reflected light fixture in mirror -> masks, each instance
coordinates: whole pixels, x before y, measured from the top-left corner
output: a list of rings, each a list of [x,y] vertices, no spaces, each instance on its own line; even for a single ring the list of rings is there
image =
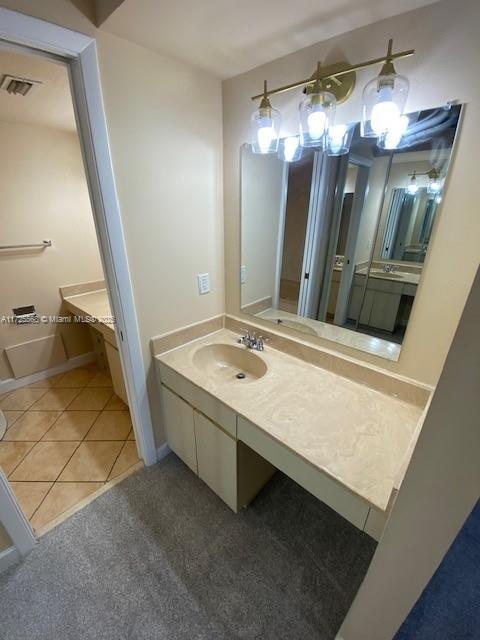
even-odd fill
[[[265,80],[264,85],[264,93],[259,108],[251,115],[251,142],[254,153],[266,154],[277,152],[278,146],[281,121],[281,116],[278,110],[273,108],[268,97],[267,90],[267,83]]]
[[[410,195],[415,195],[418,191],[419,187],[417,181],[416,174],[415,170],[411,175],[410,181],[409,182],[406,188],[407,193]]]
[[[278,155],[279,159],[288,162],[294,162],[300,159],[302,155],[302,147],[300,144],[300,140],[299,136],[290,136],[280,140],[279,144]]]
[[[326,136],[325,143],[325,150],[328,156],[339,156],[349,153],[354,130],[355,124],[338,124],[330,127]]]

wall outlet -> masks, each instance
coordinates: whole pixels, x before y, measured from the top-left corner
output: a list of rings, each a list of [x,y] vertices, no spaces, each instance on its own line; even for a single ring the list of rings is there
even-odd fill
[[[246,282],[246,266],[244,265],[242,265],[240,269],[240,280],[241,284],[245,284]]]
[[[210,280],[209,273],[202,273],[204,274],[199,274],[197,275],[198,285],[198,290],[200,295],[202,295],[206,294],[210,292]]]

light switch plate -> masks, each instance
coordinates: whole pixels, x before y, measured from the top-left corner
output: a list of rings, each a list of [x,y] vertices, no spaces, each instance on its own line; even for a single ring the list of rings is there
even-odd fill
[[[200,295],[202,295],[206,294],[210,292],[210,280],[209,273],[202,273],[204,274],[199,274],[197,275],[198,285],[198,290]]]
[[[246,282],[246,267],[245,265],[241,265],[240,272],[240,280],[241,284],[245,284]]]

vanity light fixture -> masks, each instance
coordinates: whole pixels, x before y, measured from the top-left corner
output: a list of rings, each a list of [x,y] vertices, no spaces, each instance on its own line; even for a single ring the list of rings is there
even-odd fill
[[[320,79],[321,73],[320,63],[318,63],[313,85],[308,85],[305,90],[306,96],[301,102],[299,106],[300,120],[300,142],[303,147],[316,147],[323,146],[325,134],[333,123],[336,105],[336,99],[334,94],[326,90],[326,84]]]
[[[379,75],[367,83],[363,91],[363,102],[361,127],[363,137],[378,137],[399,126],[398,122],[403,113],[408,95],[409,83],[407,78],[396,73],[393,63],[392,50],[393,42],[390,38],[388,45],[387,56]]]
[[[412,174],[408,174],[412,176],[411,177],[409,182],[406,188],[407,193],[410,195],[415,195],[418,191],[419,187],[417,183],[416,174],[415,170]]]
[[[339,155],[338,151],[344,149],[344,145],[339,143],[340,129],[334,130],[334,118],[336,105],[348,100],[354,89],[356,80],[356,71],[377,64],[383,64],[380,75],[369,82],[363,91],[362,136],[384,137],[382,145],[393,145],[385,148],[393,148],[398,145],[403,134],[402,127],[408,126],[408,121],[401,120],[408,93],[409,84],[406,78],[397,74],[392,61],[414,55],[414,49],[393,53],[393,40],[388,41],[387,55],[356,64],[341,62],[323,66],[318,61],[316,70],[311,77],[269,90],[265,80],[263,93],[253,96],[252,100],[261,100],[260,106],[251,116],[251,144],[254,153],[271,153],[277,151],[280,122],[280,113],[271,106],[269,96],[286,92],[303,86],[306,96],[299,105],[300,125],[300,145],[307,147],[322,147],[331,155]],[[391,131],[390,137],[385,135]]]
[[[443,188],[443,184],[444,180],[438,170],[433,166],[428,172],[418,173],[414,170],[412,174],[408,174],[411,178],[406,189],[409,194],[413,195],[417,192],[419,188],[417,184],[417,176],[422,175],[426,176],[430,179],[427,188],[427,194],[435,196],[439,196]]]
[[[433,168],[425,174],[429,176],[429,183],[427,188],[427,192],[431,195],[438,196],[442,190],[443,186],[443,180],[440,175],[437,169]]]
[[[267,82],[264,80],[264,90],[259,108],[252,114],[250,128],[252,149],[254,153],[264,154],[277,152],[279,140],[281,117],[279,111],[273,108],[268,97]]]
[[[300,139],[298,135],[296,136],[291,136],[280,140],[279,144],[278,155],[279,159],[288,162],[294,162],[300,159],[302,155],[302,147],[300,144]]]

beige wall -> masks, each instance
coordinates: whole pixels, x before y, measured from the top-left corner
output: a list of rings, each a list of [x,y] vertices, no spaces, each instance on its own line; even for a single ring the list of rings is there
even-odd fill
[[[0,316],[11,315],[13,307],[34,304],[39,315],[61,315],[60,286],[84,281],[103,279],[103,274],[78,138],[77,134],[39,126],[0,122],[0,212],[1,244],[33,243],[48,239],[53,241],[53,247],[38,251],[0,251]],[[92,350],[87,327],[76,325],[37,324],[31,325],[19,325],[0,323],[0,379],[12,377],[3,348],[58,333],[62,336],[68,357],[73,357]]]
[[[158,394],[149,343],[151,337],[222,313],[224,308],[222,174],[221,83],[207,74],[106,33],[98,32],[99,61],[113,164],[125,234],[152,411],[159,445],[164,440],[160,424]],[[199,296],[197,286],[197,273],[210,272],[211,293]]]
[[[398,71],[408,75],[412,85],[406,111],[414,111],[444,104],[448,100],[456,99],[468,103],[444,198],[399,361],[394,363],[318,339],[319,343],[427,383],[436,383],[461,313],[479,261],[480,217],[478,213],[478,200],[476,172],[479,143],[478,124],[480,117],[480,85],[475,81],[480,50],[478,27],[480,20],[480,4],[475,0],[460,0],[453,2],[447,0],[346,34],[302,50],[224,82],[224,186],[227,311],[235,313],[239,308],[239,288],[237,276],[239,261],[239,146],[247,140],[249,116],[252,109],[250,97],[260,91],[265,77],[273,88],[311,74],[317,60],[333,61],[343,58],[354,62],[382,55],[388,37],[393,37],[396,49],[416,48],[415,56],[398,63]],[[379,69],[368,69],[358,73],[357,86],[352,98],[338,108],[337,121],[359,120],[361,89]],[[291,92],[274,98],[272,102],[284,114],[283,135],[296,130],[300,92]]]
[[[478,326],[480,315],[480,270],[475,280],[405,477],[390,518],[364,581],[342,626],[338,640],[391,640],[432,576],[479,497],[480,477],[480,431],[478,427],[478,417],[480,410],[480,381],[478,375],[480,356],[480,341],[478,337]]]
[[[276,264],[283,175],[283,163],[274,155],[265,156],[251,153],[250,148],[243,148],[242,153],[242,207],[244,214],[242,220],[242,264],[246,269],[246,282],[241,286],[242,307],[273,296],[275,284]]]

